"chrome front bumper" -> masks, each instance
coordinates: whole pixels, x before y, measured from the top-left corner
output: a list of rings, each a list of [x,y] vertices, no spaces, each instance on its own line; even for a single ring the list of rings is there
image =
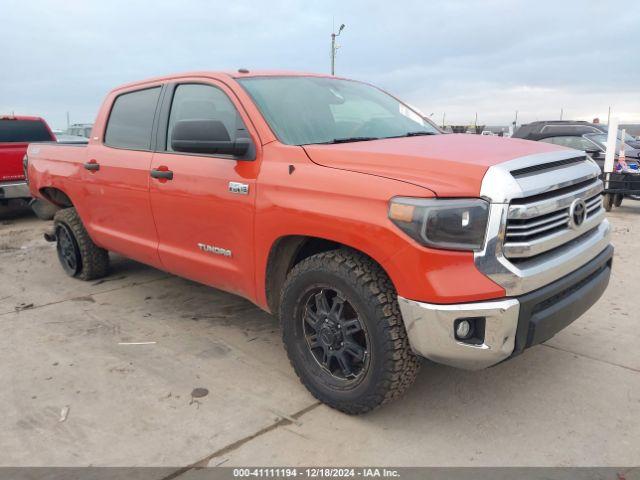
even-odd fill
[[[10,199],[25,198],[30,198],[31,194],[28,186],[26,181],[20,181],[18,182],[0,183],[0,200]]]
[[[498,363],[511,355],[514,349],[519,316],[520,302],[515,299],[508,299],[475,303],[450,305],[441,305],[418,302],[398,297],[399,304],[412,349],[418,354],[435,362],[467,370],[479,370]],[[457,340],[454,334],[454,323],[458,318],[486,317],[484,341],[481,345],[468,344]]]
[[[523,295],[497,300],[451,305],[423,303],[398,296],[399,305],[412,349],[418,354],[435,362],[469,370],[479,370],[496,364],[520,353],[525,349],[547,340],[578,318],[598,300],[607,287],[612,265],[613,247],[608,245],[589,262],[555,282]],[[484,336],[478,344],[467,343],[456,339],[454,331],[456,319],[484,318]]]

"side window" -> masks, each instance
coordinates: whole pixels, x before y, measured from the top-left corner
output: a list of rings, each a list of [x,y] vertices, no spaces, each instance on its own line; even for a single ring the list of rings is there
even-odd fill
[[[113,105],[108,121],[104,143],[114,147],[138,150],[151,150],[151,135],[154,116],[161,88],[156,87],[124,94],[117,97]]]
[[[168,126],[166,151],[173,151],[171,147],[172,133],[176,122],[184,120],[218,120],[224,125],[229,135],[229,139],[233,141],[237,138],[245,138],[249,136],[240,116],[232,102],[223,91],[213,86],[200,84],[183,84],[177,86],[173,97]]]

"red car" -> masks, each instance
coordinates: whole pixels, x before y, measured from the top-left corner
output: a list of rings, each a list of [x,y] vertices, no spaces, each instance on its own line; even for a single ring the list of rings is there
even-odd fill
[[[0,205],[7,205],[11,203],[25,203],[30,202],[33,209],[37,216],[45,221],[51,219],[57,209],[50,203],[41,199],[33,201],[26,182],[23,164],[23,159],[27,151],[28,144],[34,142],[55,142],[56,138],[43,118],[28,116],[0,116]]]
[[[314,74],[233,72],[205,72],[171,76],[133,83],[113,90],[102,105],[87,146],[30,144],[26,170],[32,194],[61,206],[47,239],[56,241],[62,268],[68,275],[88,281],[108,274],[110,251],[184,277],[243,296],[280,318],[284,344],[297,375],[312,394],[329,405],[349,413],[362,413],[399,396],[416,378],[420,357],[455,367],[476,370],[500,363],[551,337],[585,312],[604,292],[610,276],[613,249],[601,197],[600,168],[582,152],[540,142],[474,135],[445,135],[408,106],[382,90],[365,83]]]

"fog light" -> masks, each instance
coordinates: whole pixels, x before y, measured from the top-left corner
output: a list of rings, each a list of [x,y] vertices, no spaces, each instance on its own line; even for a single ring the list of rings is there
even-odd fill
[[[471,323],[467,320],[461,320],[458,324],[455,331],[457,339],[466,339],[470,337],[472,332]]]
[[[479,345],[484,344],[486,317],[466,317],[462,318],[456,319],[453,325],[453,331],[455,339],[466,344],[475,345]]]

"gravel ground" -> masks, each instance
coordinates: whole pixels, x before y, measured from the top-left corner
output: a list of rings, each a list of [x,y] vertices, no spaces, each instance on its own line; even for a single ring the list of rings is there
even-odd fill
[[[123,258],[113,257],[113,270],[107,279],[85,283],[65,277],[58,264],[54,247],[41,237],[49,225],[34,218],[28,211],[6,212],[0,220],[0,372],[5,387],[0,390],[0,466],[115,466],[266,465],[617,466],[640,464],[640,357],[638,325],[640,318],[634,292],[640,281],[640,202],[630,202],[610,215],[616,252],[611,286],[596,306],[556,337],[509,362],[481,372],[466,372],[426,363],[415,385],[403,399],[365,416],[348,417],[317,403],[298,382],[283,352],[276,320],[242,299],[167,274]]]

